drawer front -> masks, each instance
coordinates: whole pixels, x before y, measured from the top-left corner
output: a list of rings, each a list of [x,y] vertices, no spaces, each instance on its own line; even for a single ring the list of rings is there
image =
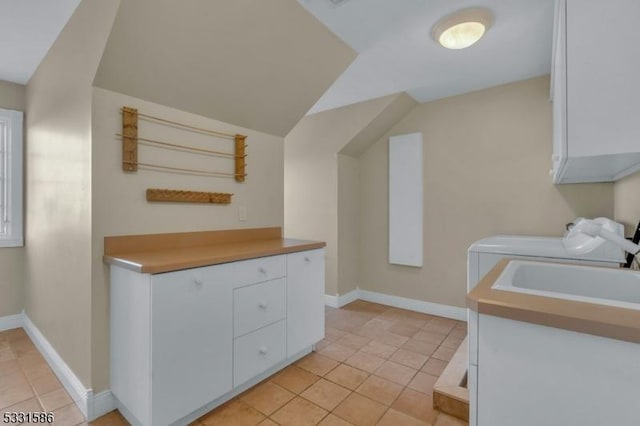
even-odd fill
[[[234,263],[235,270],[234,283],[236,287],[258,283],[286,276],[286,255],[279,255],[277,256],[271,256],[235,262]]]
[[[234,340],[234,357],[233,378],[234,386],[240,385],[284,360],[286,356],[286,321],[283,320],[263,328]]]
[[[283,319],[286,317],[286,278],[279,279],[251,285],[235,289],[233,299],[233,311],[234,337],[238,337]]]

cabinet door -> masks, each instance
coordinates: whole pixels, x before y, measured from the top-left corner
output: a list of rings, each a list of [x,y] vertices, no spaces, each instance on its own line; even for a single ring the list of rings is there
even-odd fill
[[[553,125],[553,153],[552,157],[553,177],[553,182],[558,184],[561,180],[564,172],[564,168],[567,158],[567,98],[566,49],[566,4],[565,0],[558,0],[556,6],[554,34],[552,77]]]
[[[152,412],[153,424],[169,424],[210,402],[232,389],[232,271],[231,264],[227,264],[154,275],[152,279],[152,387],[153,403]]]
[[[638,18],[640,14],[640,2],[636,0],[567,0],[567,46],[568,122],[569,157],[576,157],[634,153],[640,152],[640,127],[637,122],[640,112],[640,85],[636,82],[640,71],[640,56],[637,52],[640,35],[638,28]]]
[[[316,343],[324,338],[324,272],[325,268],[324,249],[310,250],[287,255],[287,355],[291,356]]]

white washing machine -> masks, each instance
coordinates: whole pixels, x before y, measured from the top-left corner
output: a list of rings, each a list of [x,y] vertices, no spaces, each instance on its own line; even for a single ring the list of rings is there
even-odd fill
[[[555,238],[547,237],[500,235],[482,239],[471,245],[468,251],[467,280],[468,292],[504,257],[552,262],[575,263],[613,267],[617,267],[626,262],[625,255],[622,249],[617,245],[600,237],[592,237],[584,234],[574,227],[569,227],[564,236]],[[470,426],[475,426],[477,421],[476,413],[477,389],[477,365],[469,364],[467,374],[470,406]],[[606,218],[598,218],[593,220],[609,232],[623,237],[624,229],[622,225]],[[476,316],[469,316],[470,327],[477,327]],[[573,223],[577,224],[584,219],[578,218]],[[475,343],[469,342],[469,348],[475,347]],[[470,338],[473,339],[474,333],[470,333]]]
[[[616,245],[600,237],[593,238],[578,232],[572,226],[563,237],[546,237],[503,235],[494,236],[482,239],[472,244],[468,250],[467,275],[467,291],[471,290],[501,259],[505,257],[552,262],[575,263],[590,265],[617,267],[626,262],[624,251]],[[607,218],[598,218],[593,220],[602,225],[605,229],[624,237],[624,226]],[[577,218],[575,224],[584,219]]]

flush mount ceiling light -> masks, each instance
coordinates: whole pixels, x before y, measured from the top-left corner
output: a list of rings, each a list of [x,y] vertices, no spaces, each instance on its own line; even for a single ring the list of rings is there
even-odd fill
[[[471,46],[480,39],[493,23],[493,15],[488,9],[475,7],[459,10],[445,17],[436,23],[432,30],[432,38],[447,49],[462,49]]]

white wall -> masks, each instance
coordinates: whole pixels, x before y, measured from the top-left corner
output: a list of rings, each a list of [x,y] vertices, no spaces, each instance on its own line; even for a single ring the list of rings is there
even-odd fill
[[[104,237],[113,235],[182,232],[206,230],[283,226],[283,159],[284,141],[282,137],[273,136],[98,88],[93,88],[92,112],[92,316],[94,391],[109,388],[109,277],[108,268],[102,262]],[[122,171],[122,141],[114,135],[123,131],[120,110],[124,105],[137,108],[139,112],[222,132],[247,135],[247,180],[239,184],[234,179],[185,175],[139,169],[135,174]],[[139,161],[192,168],[233,172],[233,160],[183,153],[139,145]],[[233,153],[233,140],[213,138],[150,123],[140,118],[138,136]],[[144,193],[147,188],[161,188],[234,193],[231,205],[175,203],[148,203]],[[247,207],[247,221],[238,221],[238,206]]]
[[[14,247],[12,248],[0,248],[0,317],[17,314],[24,308],[23,275],[24,247]],[[21,111],[25,111],[25,86],[0,80],[0,108],[16,110]]]

